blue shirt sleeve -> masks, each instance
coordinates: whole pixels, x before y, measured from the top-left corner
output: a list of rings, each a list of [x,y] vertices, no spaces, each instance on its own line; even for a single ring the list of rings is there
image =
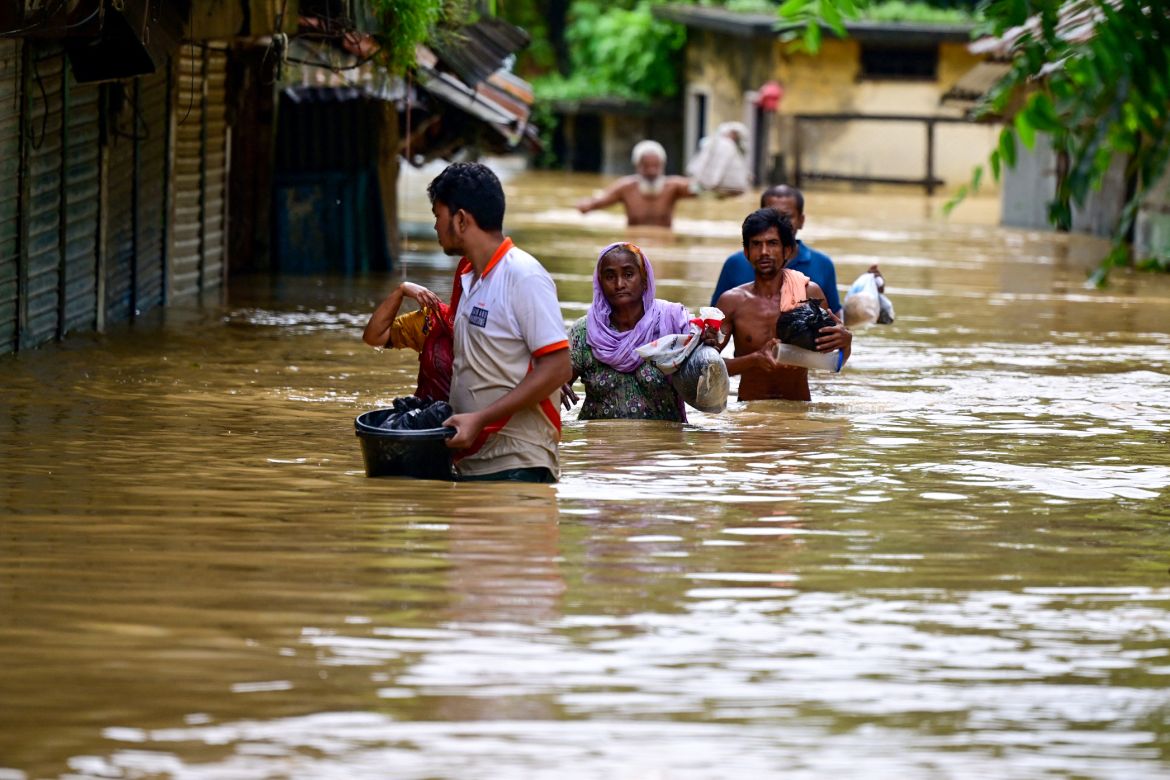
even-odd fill
[[[841,314],[842,307],[840,301],[835,270],[834,266],[830,258],[822,253],[817,252],[821,267],[820,274],[825,283],[821,285],[830,309],[834,313]]]
[[[711,300],[711,306],[715,307],[720,296],[728,290],[754,280],[754,272],[744,253],[740,251],[728,257],[724,264],[717,282],[715,290]]]

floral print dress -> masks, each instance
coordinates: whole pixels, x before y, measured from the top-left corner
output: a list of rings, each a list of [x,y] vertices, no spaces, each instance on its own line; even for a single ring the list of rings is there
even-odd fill
[[[586,317],[582,317],[572,325],[570,333],[570,352],[574,373],[580,377],[585,387],[585,398],[578,416],[579,420],[606,419],[642,419],[684,422],[686,418],[682,401],[673,388],[668,377],[651,364],[644,362],[632,373],[624,373],[596,359],[586,337]]]

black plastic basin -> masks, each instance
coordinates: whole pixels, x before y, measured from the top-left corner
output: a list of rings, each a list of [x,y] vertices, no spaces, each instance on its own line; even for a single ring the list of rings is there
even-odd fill
[[[444,441],[455,434],[455,429],[447,427],[419,430],[389,430],[379,426],[395,410],[387,408],[364,413],[355,418],[355,432],[360,442],[367,477],[396,476],[426,479],[453,481],[454,474],[450,450]]]

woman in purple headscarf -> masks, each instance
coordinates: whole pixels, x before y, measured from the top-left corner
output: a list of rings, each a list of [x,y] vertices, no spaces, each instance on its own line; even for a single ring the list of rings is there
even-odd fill
[[[666,376],[636,353],[635,348],[666,335],[688,332],[691,315],[681,304],[656,299],[653,268],[642,250],[630,243],[614,243],[602,250],[595,269],[593,302],[587,314],[574,324],[570,332],[570,352],[574,374],[570,385],[580,377],[585,387],[585,397],[578,419],[642,419],[686,421],[683,403]]]

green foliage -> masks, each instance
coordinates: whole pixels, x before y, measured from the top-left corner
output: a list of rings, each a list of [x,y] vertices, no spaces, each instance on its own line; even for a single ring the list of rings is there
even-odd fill
[[[558,116],[553,112],[551,104],[546,101],[537,100],[533,107],[529,120],[539,130],[541,146],[541,150],[534,160],[536,167],[546,169],[555,167],[558,161],[555,151],[555,137],[558,124]]]
[[[812,53],[818,52],[821,41],[821,23],[839,37],[846,38],[845,21],[850,20],[952,24],[975,22],[980,17],[973,3],[956,2],[912,0],[786,0],[776,10],[785,25],[793,25],[786,36],[789,40],[798,41],[796,47]]]
[[[377,15],[381,23],[381,30],[377,37],[381,45],[385,64],[392,72],[403,73],[415,64],[415,45],[428,39],[439,25],[446,21],[460,18],[466,4],[457,0],[444,2],[433,0],[369,0],[371,8]]]
[[[987,165],[997,181],[1005,168],[1015,166],[1019,143],[1033,149],[1038,134],[1048,135],[1053,149],[1068,158],[1067,172],[1059,179],[1054,199],[1049,205],[1049,221],[1058,228],[1070,225],[1074,206],[1083,206],[1091,191],[1099,189],[1115,158],[1125,160],[1133,188],[1113,237],[1114,247],[1090,281],[1104,285],[1112,268],[1132,264],[1127,240],[1144,195],[1167,173],[1170,162],[1170,19],[1164,0],[988,0],[981,6],[985,20],[983,33],[1012,39],[1012,69],[994,87],[978,110],[980,116],[1011,116]],[[833,13],[825,14],[824,8],[831,5],[838,18],[857,8],[854,0],[788,0],[778,11],[786,19],[802,21],[812,28],[819,19],[832,26]],[[947,206],[947,211],[981,184],[985,168],[981,165]],[[1157,261],[1143,260],[1136,264],[1144,268],[1161,267]],[[1069,24],[1069,16],[1086,13],[1080,24]]]
[[[543,100],[570,99],[605,96],[644,100],[676,94],[678,83],[675,55],[685,43],[685,27],[654,18],[650,11],[651,2],[643,0],[630,9],[616,8],[609,3],[580,0],[572,4],[566,38],[570,47],[572,70],[568,76],[552,74],[533,81],[538,98]]]
[[[903,0],[887,0],[883,2],[875,2],[860,9],[860,18],[872,21],[898,22],[945,23],[957,24],[974,22],[979,18],[974,8],[958,6],[940,7],[922,2],[915,2]]]

